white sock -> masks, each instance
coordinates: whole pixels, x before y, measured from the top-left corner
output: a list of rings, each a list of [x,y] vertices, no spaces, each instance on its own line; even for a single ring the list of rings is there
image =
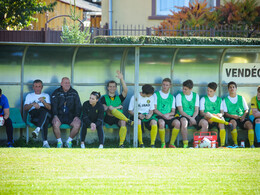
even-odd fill
[[[48,144],[48,141],[46,139],[44,142],[43,140],[43,145]]]
[[[70,136],[67,141],[67,142],[71,142],[73,140]]]
[[[62,144],[62,141],[60,137],[59,139],[58,137],[57,142],[61,142]]]

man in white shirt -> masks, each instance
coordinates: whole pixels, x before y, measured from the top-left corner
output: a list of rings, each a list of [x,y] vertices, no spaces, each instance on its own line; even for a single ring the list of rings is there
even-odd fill
[[[171,131],[172,129],[170,144],[169,143],[169,148],[176,148],[174,144],[174,143],[179,132],[180,127],[180,123],[179,119],[175,116],[175,112],[176,108],[175,103],[175,98],[171,93],[170,95],[169,91],[171,87],[171,79],[167,78],[164,78],[162,82],[162,86],[161,90],[156,92],[154,95],[155,108],[154,112],[157,116],[159,125],[159,133],[161,141],[161,148],[166,148],[165,139],[165,125],[166,123]]]
[[[198,115],[199,109],[199,95],[194,92],[192,92],[193,85],[193,81],[191,80],[187,80],[183,82],[183,92],[179,93],[176,97],[176,105],[178,109],[178,113],[180,114],[181,130],[181,132],[183,140],[183,146],[184,148],[188,148],[188,132],[187,127],[192,125],[196,127],[197,128],[198,121],[199,119]]]
[[[232,129],[232,124],[225,121],[223,117],[224,113],[223,108],[223,103],[221,98],[216,96],[215,93],[216,93],[217,85],[214,81],[208,84],[207,93],[207,95],[201,98],[200,103],[200,115],[202,118],[199,122],[199,126],[202,127],[201,131],[205,132],[212,128],[212,127],[216,126],[219,128],[220,132],[220,146],[224,146],[225,145],[225,141],[226,133],[224,124],[225,125],[229,125]]]
[[[223,107],[226,120],[227,120],[232,123],[234,129],[231,132],[232,138],[234,143],[234,147],[238,147],[237,136],[237,126],[241,127],[240,128],[248,130],[248,135],[249,143],[251,148],[254,148],[254,134],[253,125],[251,121],[246,118],[248,114],[248,106],[244,98],[236,93],[237,91],[237,84],[232,81],[228,83],[228,88],[229,96],[225,97],[223,101]]]
[[[37,128],[32,132],[33,138],[37,138],[40,131],[42,129],[43,147],[47,148],[51,148],[50,147],[47,140],[48,128],[49,121],[51,116],[49,112],[51,111],[50,97],[47,93],[42,93],[43,84],[41,80],[35,80],[33,83],[33,88],[34,92],[32,93],[27,94],[24,104],[24,110],[29,112],[31,116],[31,121]]]
[[[151,147],[154,148],[155,146],[155,141],[157,134],[157,118],[153,115],[154,107],[154,96],[153,98],[154,89],[151,85],[147,84],[142,87],[142,92],[139,93],[138,102],[138,135],[139,147],[144,148],[144,146],[142,138],[142,123],[144,124],[147,129],[151,130]],[[134,116],[134,96],[132,96],[129,106],[129,111],[130,115]]]

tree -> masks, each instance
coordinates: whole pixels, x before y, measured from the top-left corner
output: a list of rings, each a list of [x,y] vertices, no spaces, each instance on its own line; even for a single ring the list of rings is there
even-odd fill
[[[36,14],[37,13],[44,13],[48,11],[53,11],[54,6],[58,3],[56,1],[48,5],[47,6],[45,1],[43,0],[1,0],[0,3],[0,27],[1,29],[5,29],[10,28],[19,30],[30,25],[32,21],[36,21],[38,20],[32,16]]]

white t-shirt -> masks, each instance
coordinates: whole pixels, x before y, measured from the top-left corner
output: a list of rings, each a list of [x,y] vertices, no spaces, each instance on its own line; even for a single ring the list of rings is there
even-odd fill
[[[238,98],[237,94],[236,97],[232,97],[228,96],[228,99],[234,104],[236,104],[238,99]],[[248,110],[249,109],[247,104],[243,96],[242,98],[244,110]],[[225,100],[222,101],[223,105],[223,108],[224,112],[228,112],[227,107],[225,101]]]
[[[205,110],[205,97],[202,97],[200,101],[200,110]],[[217,97],[215,94],[213,97],[209,97],[208,95],[209,100],[214,103],[217,99]],[[223,105],[223,101],[221,101],[221,103],[220,110],[224,110]]]
[[[45,93],[37,94],[33,93],[29,93],[26,97],[24,104],[24,105],[26,104],[30,104],[34,102],[39,104],[39,106],[44,107],[43,103],[39,100],[40,97],[44,97],[47,104],[48,102],[50,105],[50,97],[49,95]],[[32,109],[36,109],[35,108],[33,105],[29,111],[34,110]]]
[[[170,93],[164,94],[166,93],[164,93],[160,90],[159,92],[161,96],[163,99],[167,99]],[[172,108],[175,109],[176,108],[175,103],[175,97],[173,96]],[[154,100],[156,106],[157,104],[157,96],[155,92],[153,96],[154,96]]]
[[[142,97],[139,92],[138,97],[138,113],[144,114],[145,113],[149,113],[150,110],[154,110],[155,109],[154,106],[154,97],[153,95],[149,97]],[[134,96],[132,96],[130,102],[128,110],[133,111],[134,109]]]
[[[176,107],[182,106],[182,97],[180,93],[176,96]],[[192,91],[190,95],[185,95],[185,98],[188,100],[186,101],[191,101],[193,97],[193,93]],[[196,95],[196,99],[195,106],[199,107],[199,97],[197,93]]]

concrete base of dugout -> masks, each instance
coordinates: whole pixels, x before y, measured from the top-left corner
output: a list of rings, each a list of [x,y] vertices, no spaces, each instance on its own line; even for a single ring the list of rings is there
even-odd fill
[[[119,143],[119,129],[117,128],[109,128],[109,126],[104,126],[105,138],[105,139],[110,140],[114,140]],[[86,144],[90,144],[98,141],[97,131],[92,131],[88,129],[86,138],[85,140]],[[247,130],[238,129],[238,141],[239,145],[242,140],[246,142],[246,146],[249,146],[248,138],[248,134]],[[18,140],[21,136],[26,137],[26,129],[14,129],[14,140]],[[128,130],[126,138],[126,142],[130,143],[131,142],[132,144],[133,136],[133,128],[128,126]],[[197,130],[189,126],[188,131],[188,135],[189,145],[191,146],[193,142],[193,133]],[[56,139],[53,132],[52,128],[51,126],[48,130],[48,141],[51,143],[55,143]],[[226,145],[233,145],[232,137],[231,136],[231,132],[228,130],[226,130]],[[61,137],[64,142],[66,141],[69,136],[70,131],[71,130],[67,129],[65,130],[61,130]],[[180,132],[175,143],[176,146],[181,147],[182,145],[182,137]],[[170,139],[171,134],[169,129],[166,129],[165,137],[166,143],[168,143]],[[6,128],[0,127],[0,137],[2,138],[6,138],[6,134],[5,129]],[[143,138],[147,138],[150,139],[150,131],[146,129],[145,130],[143,134]],[[73,139],[76,140],[79,145],[80,142],[80,133]],[[29,136],[31,139],[32,135],[33,128],[29,128]],[[160,142],[159,132],[157,136],[156,142]],[[38,140],[42,141],[42,137],[40,132]],[[220,142],[219,139],[219,135],[218,138],[218,142]],[[213,130],[218,132],[217,129]],[[5,140],[1,139],[1,141],[5,141],[6,139]]]

